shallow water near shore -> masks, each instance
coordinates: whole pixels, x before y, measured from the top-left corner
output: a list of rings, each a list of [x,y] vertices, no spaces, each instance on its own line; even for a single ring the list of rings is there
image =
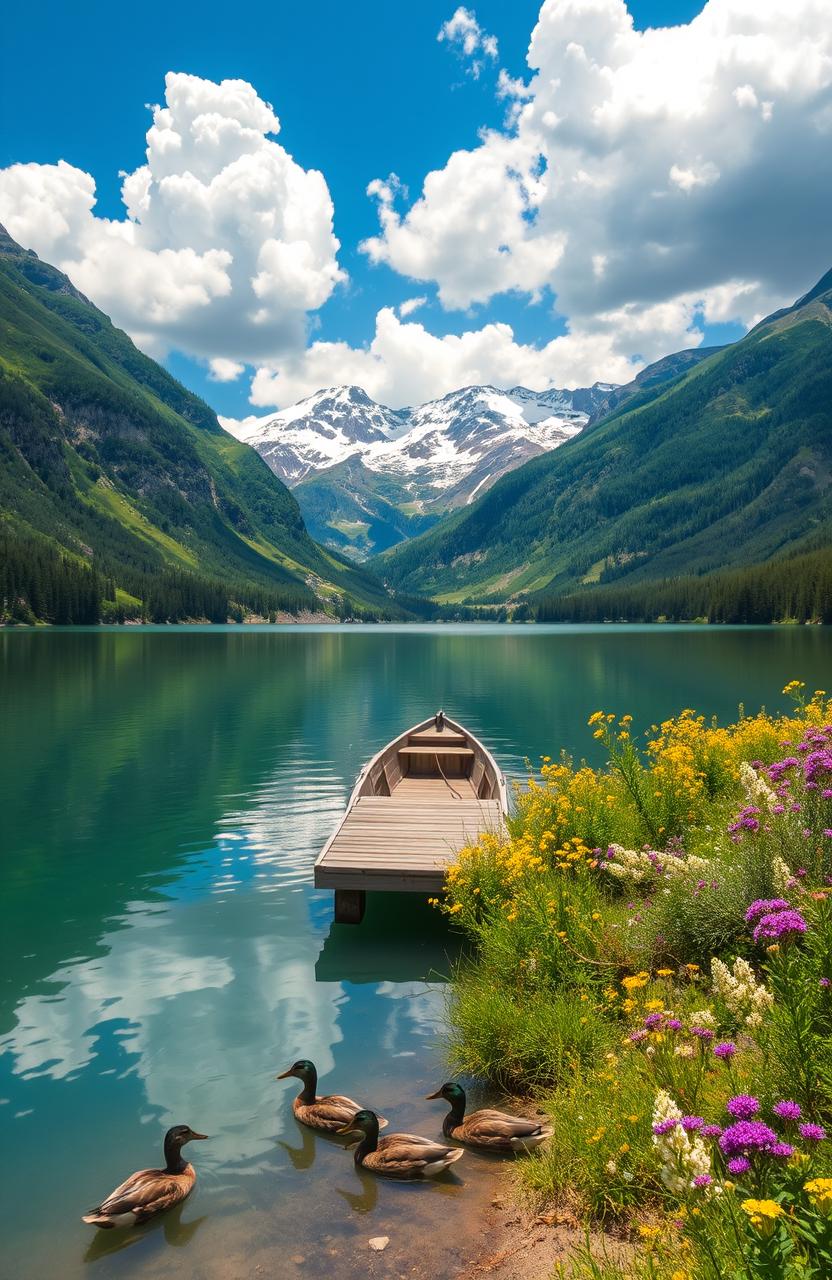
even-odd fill
[[[190,1277],[451,1275],[482,1242],[482,1210],[499,1191],[502,1162],[470,1153],[436,1184],[395,1185],[359,1173],[339,1143],[298,1127],[289,1108],[297,1083],[273,1079],[299,1055],[317,1062],[323,1091],[345,1091],[387,1114],[392,1127],[439,1135],[443,1106],[423,1100],[448,1075],[442,1052],[444,981],[457,955],[457,941],[438,914],[416,898],[377,895],[360,927],[333,926],[330,894],[312,889],[312,863],[346,803],[357,769],[376,748],[441,705],[488,743],[511,779],[525,776],[524,760],[566,749],[597,764],[601,755],[585,722],[595,708],[631,712],[642,727],[689,706],[722,717],[784,704],[779,690],[792,677],[828,688],[832,663],[830,631],[814,628],[376,627],[116,628],[0,634],[0,952],[0,1120],[4,1233],[0,1275],[9,1280],[152,1277],[174,1270]],[[197,1189],[183,1207],[136,1232],[95,1233],[78,1216],[135,1168],[158,1163],[165,1127],[185,1121],[212,1138],[187,1150],[198,1169]],[[391,1237],[386,1253],[370,1256],[367,1241],[382,1234]]]

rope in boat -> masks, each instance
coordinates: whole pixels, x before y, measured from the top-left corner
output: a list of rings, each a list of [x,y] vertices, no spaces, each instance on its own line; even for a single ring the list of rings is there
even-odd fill
[[[450,790],[457,799],[462,799],[461,793],[458,792],[452,785],[444,773],[441,766],[438,753],[435,754],[436,765],[441,776]]]

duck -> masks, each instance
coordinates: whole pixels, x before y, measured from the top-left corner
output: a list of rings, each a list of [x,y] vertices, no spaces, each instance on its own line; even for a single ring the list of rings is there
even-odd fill
[[[495,1109],[479,1109],[466,1117],[466,1092],[458,1083],[447,1082],[437,1091],[427,1096],[427,1100],[443,1098],[450,1103],[451,1108],[443,1122],[443,1132],[445,1136],[470,1146],[495,1151],[526,1151],[534,1149],[552,1136],[552,1129],[527,1118],[511,1115]]]
[[[297,1061],[288,1069],[277,1076],[278,1081],[294,1076],[302,1081],[304,1087],[292,1104],[295,1117],[302,1123],[312,1128],[331,1133],[337,1133],[362,1110],[361,1104],[346,1096],[336,1094],[317,1097],[317,1069],[310,1060],[302,1059]],[[387,1127],[388,1121],[379,1115],[378,1120],[379,1128]]]
[[[431,1139],[408,1133],[396,1133],[379,1138],[380,1119],[373,1111],[361,1110],[338,1132],[344,1135],[359,1133],[361,1137],[354,1150],[354,1164],[378,1175],[403,1180],[411,1180],[435,1176],[441,1173],[466,1153],[460,1148],[446,1146]]]
[[[187,1125],[176,1125],[167,1130],[164,1141],[165,1167],[160,1169],[143,1169],[136,1172],[112,1191],[102,1203],[82,1216],[82,1222],[104,1229],[135,1226],[183,1201],[195,1186],[196,1174],[193,1166],[182,1158],[181,1149],[185,1144],[194,1140],[207,1140],[207,1135],[196,1132]]]

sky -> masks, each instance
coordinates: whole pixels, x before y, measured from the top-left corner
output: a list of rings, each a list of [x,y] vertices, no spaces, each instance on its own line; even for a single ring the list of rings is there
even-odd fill
[[[392,407],[424,401],[471,382],[546,387],[627,381],[644,363],[681,348],[734,340],[766,313],[810,288],[832,263],[829,210],[832,193],[832,27],[829,0],[579,0],[453,2],[376,0],[247,3],[232,11],[209,0],[179,0],[162,15],[89,0],[77,5],[41,0],[36,40],[25,5],[5,15],[1,79],[0,219],[16,239],[59,267],[143,347],[227,417],[263,416],[324,386],[353,381]]]

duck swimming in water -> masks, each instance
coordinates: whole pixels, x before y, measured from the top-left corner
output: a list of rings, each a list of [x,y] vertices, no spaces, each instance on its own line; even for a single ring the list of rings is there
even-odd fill
[[[337,1133],[362,1110],[361,1105],[347,1096],[335,1095],[317,1096],[317,1069],[310,1060],[298,1060],[289,1069],[277,1076],[278,1080],[296,1076],[303,1084],[303,1089],[293,1102],[293,1112],[298,1120],[309,1127],[331,1133]],[[387,1127],[388,1121],[379,1115],[378,1122],[380,1128]]]
[[[451,1109],[443,1121],[443,1132],[446,1137],[475,1147],[497,1151],[529,1151],[545,1141],[552,1135],[552,1129],[527,1118],[515,1116],[493,1109],[477,1110],[466,1117],[466,1092],[458,1083],[448,1082],[437,1091],[428,1096],[428,1100],[443,1098],[450,1103]]]
[[[398,1133],[379,1138],[379,1119],[371,1110],[361,1110],[338,1132],[342,1134],[359,1133],[363,1136],[353,1151],[355,1164],[381,1176],[400,1179],[415,1179],[438,1175],[465,1154],[461,1148],[449,1147],[418,1135]]]
[[[85,1223],[106,1229],[136,1225],[184,1200],[195,1186],[196,1176],[193,1166],[181,1157],[181,1147],[193,1140],[206,1140],[207,1135],[195,1132],[188,1125],[178,1125],[167,1130],[164,1143],[165,1169],[144,1169],[134,1173],[120,1185],[97,1207],[88,1211],[82,1219]]]

